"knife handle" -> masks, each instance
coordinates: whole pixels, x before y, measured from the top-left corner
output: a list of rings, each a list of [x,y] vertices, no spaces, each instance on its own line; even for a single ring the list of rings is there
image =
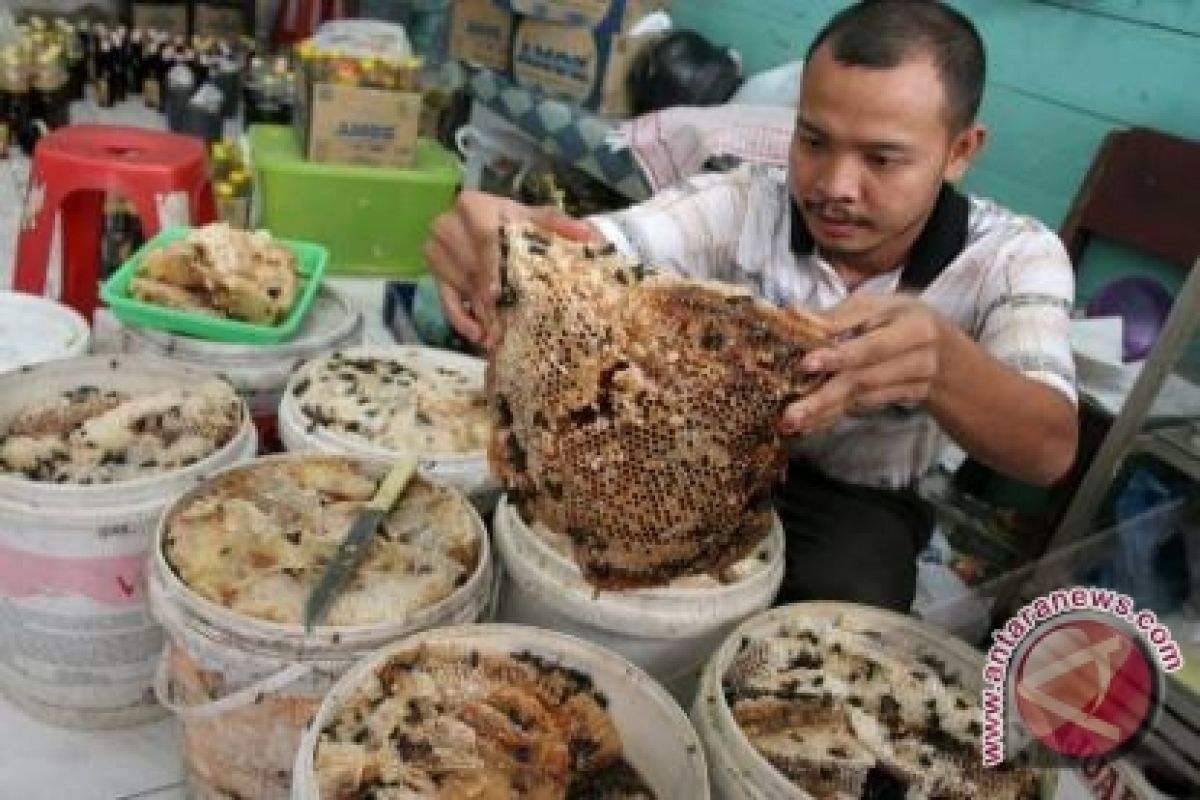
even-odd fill
[[[367,505],[370,509],[386,512],[392,507],[411,479],[416,469],[417,463],[416,457],[412,455],[406,455],[401,457],[395,462],[379,485],[374,495]]]

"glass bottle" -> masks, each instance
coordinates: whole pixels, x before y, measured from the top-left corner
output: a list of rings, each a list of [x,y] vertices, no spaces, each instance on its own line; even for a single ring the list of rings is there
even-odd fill
[[[28,71],[17,46],[11,45],[0,52],[0,157],[6,157],[10,146],[15,143],[16,135],[27,123],[30,113],[30,91]]]
[[[152,33],[147,36],[143,47],[141,92],[145,105],[152,109],[160,109],[162,101],[160,77],[161,67],[161,44],[157,36]]]
[[[61,49],[57,45],[49,48],[38,57],[32,71],[30,104],[33,117],[42,120],[49,130],[66,126],[70,120],[70,91],[66,69],[64,68]]]
[[[125,71],[126,92],[130,95],[138,95],[142,93],[144,81],[144,59],[143,34],[140,29],[134,29],[129,36],[123,60]]]
[[[63,32],[66,49],[70,96],[72,100],[81,100],[85,98],[87,81],[86,70],[86,53],[83,41],[77,27],[67,24]]]

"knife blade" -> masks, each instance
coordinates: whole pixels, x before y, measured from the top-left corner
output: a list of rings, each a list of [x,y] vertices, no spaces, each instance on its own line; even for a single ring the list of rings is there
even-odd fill
[[[340,543],[334,557],[306,599],[304,611],[304,624],[308,633],[323,619],[329,606],[342,589],[350,575],[366,553],[379,525],[390,511],[415,473],[418,460],[413,456],[406,456],[396,461],[378,485],[372,498],[359,511],[347,534]]]

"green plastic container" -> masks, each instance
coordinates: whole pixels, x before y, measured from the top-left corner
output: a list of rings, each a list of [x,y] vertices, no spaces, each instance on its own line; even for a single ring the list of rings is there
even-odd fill
[[[137,299],[130,294],[130,285],[145,254],[186,236],[190,229],[184,225],[163,229],[134,253],[101,287],[100,296],[117,318],[129,325],[175,332],[213,341],[256,344],[276,343],[290,338],[297,330],[312,304],[326,267],[328,253],[323,246],[307,242],[279,239],[279,243],[291,249],[296,254],[300,284],[296,300],[287,316],[278,326],[268,326],[162,306]]]
[[[434,217],[451,206],[462,172],[457,157],[433,141],[418,139],[415,167],[408,169],[317,163],[302,158],[294,131],[290,126],[258,126],[251,127],[249,137],[252,164],[257,175],[261,204],[260,225],[280,235],[321,243],[330,250],[330,271],[348,274],[415,277],[427,272],[422,250]]]

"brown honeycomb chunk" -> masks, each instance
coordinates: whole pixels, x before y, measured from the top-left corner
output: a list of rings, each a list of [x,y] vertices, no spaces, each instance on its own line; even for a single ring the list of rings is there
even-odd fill
[[[787,459],[776,424],[786,403],[811,391],[820,380],[801,369],[803,355],[828,337],[819,319],[766,304],[731,286],[654,274],[607,249],[568,241],[523,224],[502,230],[502,288],[498,310],[506,333],[489,366],[488,393],[499,424],[490,451],[493,470],[526,516],[570,537],[583,575],[596,586],[608,588],[660,585],[682,575],[718,571],[745,557],[766,534],[771,523],[770,493]]]

